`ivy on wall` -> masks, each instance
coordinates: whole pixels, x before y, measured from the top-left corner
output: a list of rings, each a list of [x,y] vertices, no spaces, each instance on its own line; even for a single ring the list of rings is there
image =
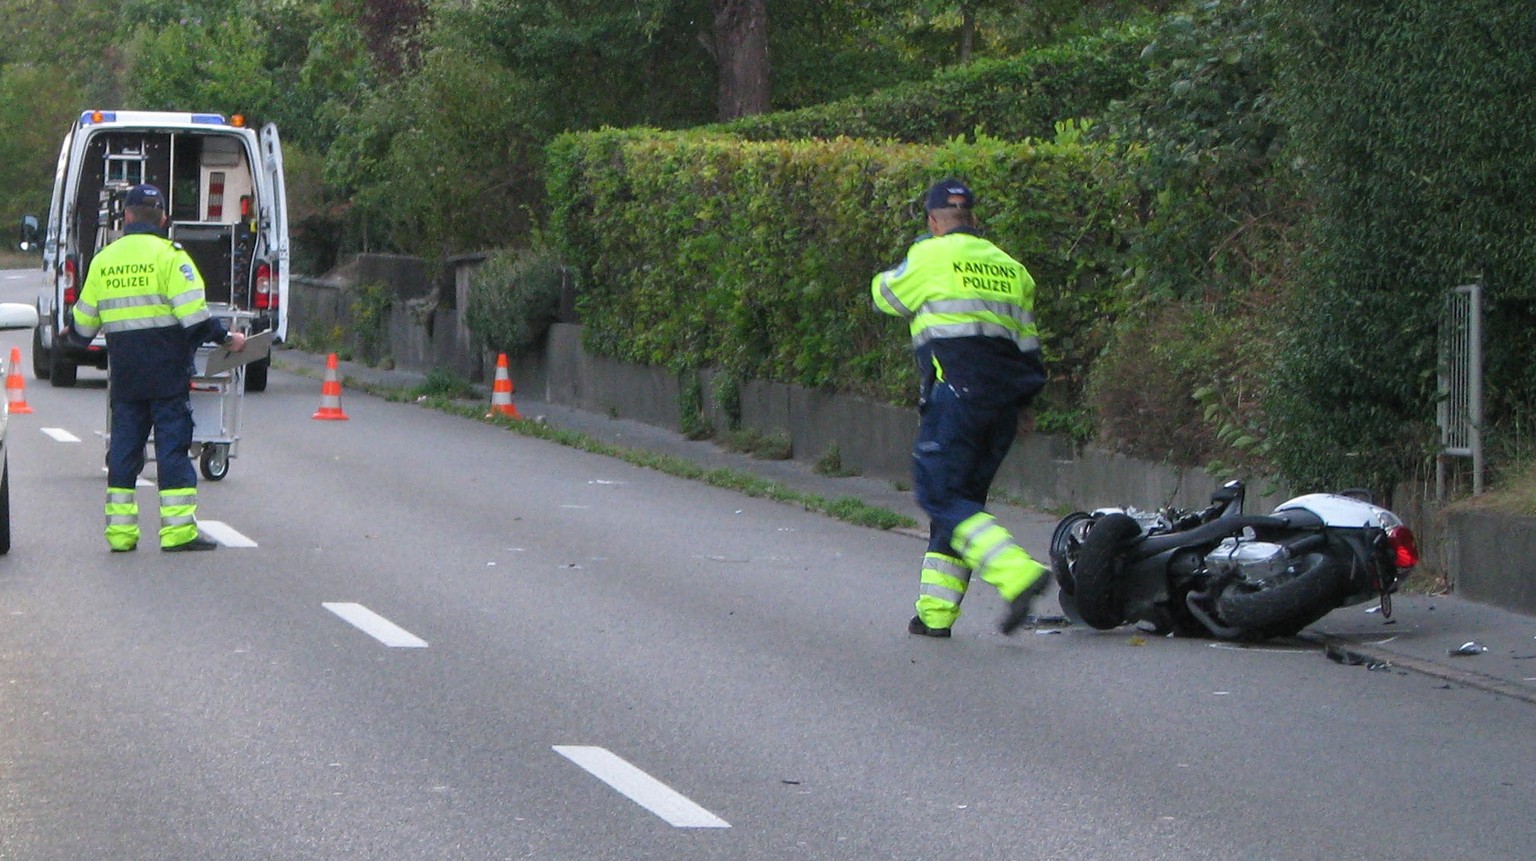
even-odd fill
[[[1514,424],[1536,401],[1536,224],[1531,203],[1536,195],[1536,52],[1529,37],[1536,32],[1536,5],[1495,0],[1371,0],[1266,2],[1279,59],[1282,100],[1302,181],[1315,200],[1310,226],[1315,240],[1303,274],[1311,289],[1289,311],[1295,322],[1277,370],[1273,409],[1285,444],[1274,447],[1284,469],[1302,482],[1388,486],[1426,464],[1435,438],[1437,344],[1446,291],[1477,278],[1487,285],[1486,402],[1490,425]]]

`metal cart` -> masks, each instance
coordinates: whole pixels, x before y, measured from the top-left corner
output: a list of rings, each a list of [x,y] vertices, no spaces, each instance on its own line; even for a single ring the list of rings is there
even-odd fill
[[[245,365],[240,365],[218,373],[207,373],[207,362],[216,347],[207,344],[199,346],[194,356],[194,371],[191,379],[190,400],[194,424],[193,439],[188,455],[198,464],[201,475],[209,481],[221,481],[228,474],[231,459],[238,457],[245,372]],[[254,314],[210,304],[210,310],[232,331],[247,331]],[[102,435],[106,445],[110,446],[111,420],[110,376],[105,430]],[[153,435],[144,453],[146,464],[154,459]]]

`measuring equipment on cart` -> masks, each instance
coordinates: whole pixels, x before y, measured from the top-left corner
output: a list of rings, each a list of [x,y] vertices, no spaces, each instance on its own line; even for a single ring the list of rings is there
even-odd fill
[[[274,334],[271,330],[247,337],[246,347],[237,352],[221,346],[202,345],[196,351],[189,395],[194,427],[189,456],[198,463],[202,476],[211,481],[221,481],[228,473],[231,459],[238,457],[246,365],[268,358]],[[210,305],[210,311],[223,322],[230,331],[245,331],[254,314]],[[111,417],[110,379],[106,428],[103,441],[110,447]],[[146,462],[153,460],[154,445],[152,437],[146,451]]]

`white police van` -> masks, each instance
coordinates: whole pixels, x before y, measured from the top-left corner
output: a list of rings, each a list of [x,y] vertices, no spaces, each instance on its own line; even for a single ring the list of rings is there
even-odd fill
[[[274,124],[257,131],[247,128],[243,117],[193,113],[95,110],[83,112],[64,137],[58,162],[43,248],[43,266],[51,289],[38,300],[39,325],[33,338],[33,374],[60,387],[74,386],[81,364],[106,369],[106,352],[100,335],[88,345],[57,337],[78,297],[94,254],[122,235],[124,199],[128,189],[145,182],[159,187],[166,196],[170,238],[188,250],[204,278],[210,308],[229,311],[248,321],[250,334],[273,329],[279,343],[287,337],[289,239],[281,144]],[[269,358],[247,365],[244,389],[257,392],[266,388]]]

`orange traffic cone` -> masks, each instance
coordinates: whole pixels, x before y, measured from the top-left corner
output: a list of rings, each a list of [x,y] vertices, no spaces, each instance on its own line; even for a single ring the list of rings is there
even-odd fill
[[[322,388],[322,397],[319,409],[313,414],[312,418],[318,420],[348,420],[348,416],[343,411],[341,405],[341,385],[337,376],[337,357],[334,352],[328,355],[326,372]]]
[[[30,414],[35,412],[26,401],[24,392],[25,384],[20,370],[21,360],[21,355],[18,347],[12,347],[8,371],[5,384],[9,414]]]
[[[502,416],[514,419],[522,418],[513,402],[514,387],[510,378],[507,358],[505,352],[498,355],[496,374],[493,385],[491,407],[485,418]]]

